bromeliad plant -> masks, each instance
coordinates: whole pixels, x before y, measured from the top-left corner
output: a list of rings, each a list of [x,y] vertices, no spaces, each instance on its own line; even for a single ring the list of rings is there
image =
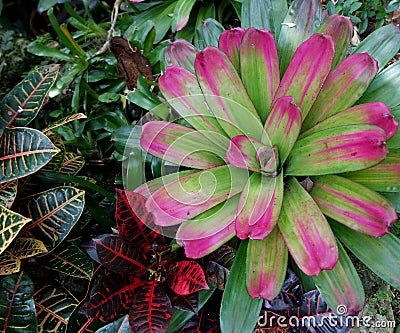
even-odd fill
[[[293,2],[283,22],[277,22],[273,8],[269,8],[271,21],[282,30],[274,29],[276,41],[271,31],[236,28],[222,33],[218,47],[207,47],[198,53],[183,40],[175,41],[166,53],[169,63],[173,63],[159,79],[159,88],[166,101],[183,119],[178,122],[150,121],[142,126],[141,146],[148,153],[186,169],[148,182],[135,190],[148,198],[146,206],[155,216],[155,223],[161,226],[179,226],[175,237],[189,258],[203,257],[236,236],[243,241],[224,294],[221,312],[221,327],[225,332],[251,330],[255,325],[253,317],[247,325],[242,308],[260,309],[261,301],[236,295],[246,291],[242,288],[244,267],[247,291],[252,297],[272,299],[280,292],[290,260],[312,279],[331,308],[345,304],[348,313],[361,310],[364,302],[364,295],[360,279],[343,248],[341,242],[381,277],[396,287],[400,288],[400,272],[398,266],[400,241],[387,231],[397,219],[395,208],[380,192],[396,192],[399,184],[399,152],[394,149],[389,152],[387,142],[394,148],[398,146],[395,136],[398,125],[389,108],[400,105],[399,89],[388,80],[396,72],[397,63],[376,74],[398,50],[399,29],[392,26],[386,49],[378,49],[379,30],[345,59],[353,28],[349,19],[336,15],[323,18],[318,1],[300,1]],[[384,84],[387,91],[379,90]],[[373,52],[373,57],[365,51]]]

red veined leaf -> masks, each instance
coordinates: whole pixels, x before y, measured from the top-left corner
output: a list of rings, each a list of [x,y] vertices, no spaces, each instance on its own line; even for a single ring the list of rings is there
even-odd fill
[[[91,240],[95,243],[97,255],[100,263],[108,269],[116,273],[125,274],[133,274],[137,275],[147,271],[146,262],[146,257],[132,244],[117,235],[111,234],[105,234]]]
[[[139,193],[120,190],[116,189],[117,196],[116,213],[116,220],[119,233],[121,237],[134,244],[139,249],[145,252],[154,244],[164,244],[164,237],[162,234],[162,228],[155,225],[153,214],[147,211],[145,203],[147,199]]]
[[[201,266],[197,262],[193,261],[180,261],[169,266],[167,281],[169,286],[173,291],[179,295],[187,295],[202,289],[209,289],[205,278],[205,274]]]
[[[101,320],[106,321],[114,319],[122,315],[125,309],[129,308],[133,304],[135,296],[139,287],[143,286],[146,282],[136,278],[132,280],[117,274],[110,273],[101,277],[97,284],[93,288],[91,291],[90,298],[86,303],[84,303],[79,312],[88,316],[100,319]]]
[[[193,316],[177,333],[218,333],[220,332],[218,316],[211,314],[207,312],[202,309],[198,316]]]
[[[206,270],[206,276],[207,282],[211,287],[221,289],[219,290],[224,290],[226,281],[227,281],[229,275],[229,271],[233,263],[235,256],[235,250],[231,247],[224,245],[215,251],[210,255]]]
[[[337,317],[334,313],[328,306],[320,294],[318,290],[311,290],[301,296],[296,307],[292,307],[282,310],[276,310],[274,307],[270,308],[263,308],[260,315],[255,331],[262,330],[268,332],[287,332],[278,330],[284,326],[293,327],[297,322],[302,329],[301,332],[335,333],[346,333],[352,328],[351,324],[356,321],[351,317],[346,320],[346,317]],[[349,315],[355,317],[356,312]],[[293,332],[300,332],[294,329]]]
[[[180,295],[174,294],[173,296],[169,296],[173,307],[183,311],[194,312],[192,313],[198,314],[199,298],[198,293],[191,293],[193,294],[185,295]],[[173,293],[172,290],[171,293]]]
[[[136,295],[134,304],[132,306],[129,313],[129,321],[131,330],[135,333],[161,333],[165,332],[172,318],[172,308],[170,300],[162,284],[157,281],[151,281],[139,289]]]

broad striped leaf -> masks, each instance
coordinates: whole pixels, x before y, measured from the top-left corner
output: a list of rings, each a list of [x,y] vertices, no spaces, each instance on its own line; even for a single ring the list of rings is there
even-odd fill
[[[77,278],[81,278],[90,280],[92,276],[94,268],[93,266],[93,262],[76,244],[69,242],[65,242],[59,246],[47,255],[35,259],[42,265],[42,266],[52,270],[55,270],[67,275],[72,276]]]
[[[10,252],[16,257],[20,259],[24,259],[35,256],[41,254],[48,252],[42,241],[33,238],[17,237],[12,243],[9,248]]]
[[[55,81],[58,73],[59,65],[47,65],[33,71],[22,81],[10,91],[0,103],[0,135],[2,134],[4,129],[12,123],[15,126],[24,126],[30,123],[40,110],[51,87]]]
[[[147,270],[146,263],[146,258],[141,251],[136,248],[134,244],[129,242],[115,234],[105,234],[92,239],[89,244],[89,248],[93,244],[95,248],[98,260],[104,266],[111,271],[122,274],[141,274]]]
[[[206,282],[205,274],[201,266],[197,262],[193,261],[186,260],[174,263],[168,267],[168,273],[167,282],[169,286],[176,294],[181,295],[188,295],[203,289],[207,290],[209,288]]]
[[[194,62],[197,51],[194,46],[184,39],[176,39],[165,49],[164,54],[164,59],[167,66],[179,66],[184,68],[193,73],[194,73]]]
[[[41,132],[34,129],[26,128],[17,128],[13,129],[5,129],[3,136],[0,139],[0,183],[6,182],[26,176],[35,172],[41,168],[50,161],[52,157],[58,153],[59,149],[55,147],[49,139]]]
[[[133,333],[143,333],[150,332],[161,333],[165,332],[171,320],[172,314],[172,308],[170,300],[162,284],[157,281],[151,281],[139,289],[135,298],[135,301],[130,310],[129,315],[129,321],[131,329]]]
[[[323,269],[332,269],[335,265],[338,259],[338,253],[336,241],[325,217],[322,213],[317,205],[308,193],[294,177],[287,177],[281,213],[279,218],[278,225],[287,247],[296,263],[305,274],[310,275],[318,275]]]
[[[34,289],[33,283],[26,273],[22,272],[10,275],[4,278],[0,281],[0,332],[34,333],[38,331],[37,326],[37,322],[33,297]]]
[[[339,259],[334,268],[330,270],[324,270],[319,275],[311,277],[325,300],[331,309],[336,312],[344,306],[347,310],[346,313],[337,313],[340,315],[345,315],[361,311],[364,305],[365,299],[363,285],[357,272],[346,252],[340,242],[337,242],[338,247]]]
[[[58,120],[55,122],[46,127],[43,131],[45,133],[50,131],[53,130],[53,129],[63,125],[76,120],[88,118],[87,117],[85,114],[81,113],[77,113],[72,115],[71,115]]]
[[[44,285],[34,293],[35,306],[37,310],[37,319],[39,332],[59,332],[61,333],[66,332],[68,321],[73,312],[77,307],[79,302],[66,290],[60,286]]]
[[[400,267],[399,263],[400,241],[398,237],[390,233],[380,237],[375,237],[363,234],[353,230],[341,224],[331,220],[331,225],[336,235],[343,244],[370,269],[376,274],[395,288],[400,290]]]
[[[18,184],[17,180],[13,180],[8,182],[0,184],[0,205],[1,205],[7,208],[10,208],[13,203],[15,198],[17,194],[17,188]]]
[[[79,219],[82,213],[84,206],[84,191],[68,186],[63,186],[40,193],[30,197],[23,202],[21,206],[24,213],[33,220],[24,230],[24,234],[41,240],[49,251],[53,250],[56,247],[65,239],[75,224]]]
[[[280,233],[278,227],[275,227],[268,236],[261,240],[249,240],[246,262],[247,272],[246,279],[248,292],[253,297],[259,297],[270,300],[274,299],[279,294],[285,279],[287,269],[288,257],[288,250]]]
[[[0,253],[2,253],[12,242],[26,223],[32,220],[27,218],[8,209],[0,205]]]
[[[59,173],[71,175],[75,175],[81,170],[85,163],[84,157],[79,155],[77,155],[71,152],[66,152],[65,157],[64,155],[64,160],[59,171]]]
[[[66,150],[63,139],[59,134],[53,132],[49,132],[45,134],[57,149],[58,147],[59,151],[41,170],[41,171],[58,172],[60,169],[65,158]]]
[[[125,310],[129,308],[133,303],[139,288],[141,289],[146,282],[136,278],[132,279],[112,273],[105,275],[104,277],[103,275],[91,291],[89,301],[84,304],[80,309],[79,312],[93,318],[97,318],[103,321],[115,319],[125,313]]]
[[[223,294],[220,312],[221,328],[222,332],[239,333],[251,333],[256,325],[263,301],[261,298],[254,298],[249,295],[246,285],[246,261],[248,240],[241,242],[231,269],[229,277]]]
[[[196,2],[196,0],[178,0],[175,7],[173,15],[173,19],[171,25],[172,32],[179,31],[183,29],[186,25],[189,19],[189,18],[192,8]]]
[[[6,275],[10,275],[14,273],[18,273],[20,271],[21,265],[21,260],[12,254],[11,251],[7,250],[0,254],[0,276]]]
[[[240,72],[240,46],[242,38],[245,32],[244,28],[237,27],[235,28],[223,31],[219,39],[219,46],[218,44],[219,49],[223,51],[228,57],[234,66],[237,71]]]

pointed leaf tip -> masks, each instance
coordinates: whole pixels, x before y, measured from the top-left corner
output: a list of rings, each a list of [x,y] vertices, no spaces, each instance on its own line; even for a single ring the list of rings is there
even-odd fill
[[[167,66],[180,66],[188,70],[194,74],[194,62],[197,51],[195,47],[187,41],[183,39],[176,39],[166,48],[164,52],[164,56],[165,62]]]

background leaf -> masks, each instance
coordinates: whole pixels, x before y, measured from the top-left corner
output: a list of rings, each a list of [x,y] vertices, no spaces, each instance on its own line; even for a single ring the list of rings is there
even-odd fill
[[[42,107],[48,92],[55,81],[58,73],[59,65],[46,65],[33,71],[22,81],[9,92],[0,103],[0,135],[2,134],[5,127],[12,123],[15,126],[24,126],[32,121]]]
[[[24,234],[41,240],[50,252],[64,240],[80,217],[84,207],[84,191],[68,186],[63,186],[40,193],[30,197],[25,201],[21,203],[23,213],[32,218],[32,222],[23,230]]]
[[[172,308],[170,300],[163,286],[157,281],[151,281],[139,289],[135,298],[135,301],[130,310],[129,315],[130,327],[134,333],[139,333],[154,332],[158,333],[165,332],[171,320],[172,314]]]
[[[62,333],[67,331],[68,320],[78,304],[77,300],[63,288],[59,286],[42,285],[40,289],[35,292],[34,296],[37,313],[38,326],[39,332],[58,332]]]
[[[38,170],[50,161],[53,156],[59,152],[59,149],[55,147],[49,139],[42,133],[36,130],[28,128],[15,128],[13,129],[5,129],[3,135],[0,139],[0,183],[8,182],[8,181],[23,177],[33,173]]]
[[[252,332],[257,322],[262,305],[262,298],[253,298],[248,294],[245,277],[246,271],[246,260],[247,246],[248,240],[242,241],[236,254],[236,257],[231,269],[230,273],[223,296],[220,310],[221,330],[224,332],[241,333]]]
[[[37,332],[37,324],[35,308],[33,297],[34,289],[33,283],[26,273],[22,272],[10,275],[4,278],[0,281],[0,331],[5,332],[9,332],[32,333]]]
[[[201,266],[197,262],[193,261],[186,260],[184,261],[180,261],[173,264],[168,267],[168,274],[167,281],[169,286],[173,291],[179,295],[187,295],[198,291],[202,289],[209,289],[208,285],[207,285],[204,272]]]
[[[8,182],[0,184],[0,205],[1,205],[7,208],[11,208],[11,204],[12,205],[17,194],[17,187],[18,185],[17,180],[13,180]]]
[[[13,240],[18,234],[25,224],[32,220],[27,218],[8,209],[0,205],[0,254],[10,245]]]

